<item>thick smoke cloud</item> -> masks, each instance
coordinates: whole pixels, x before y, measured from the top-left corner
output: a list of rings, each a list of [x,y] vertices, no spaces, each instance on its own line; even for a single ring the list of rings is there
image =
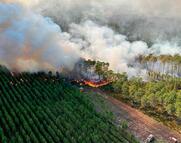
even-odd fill
[[[152,53],[157,55],[164,54],[170,54],[172,55],[181,53],[180,41],[181,35],[181,28],[180,24],[181,20],[181,4],[180,0],[159,0],[155,1],[147,0],[100,0],[102,1],[94,0],[45,0],[39,0],[39,4],[35,7],[33,6],[34,9],[44,15],[52,17],[62,28],[64,31],[68,31],[75,38],[74,40],[82,46],[81,55],[88,58],[109,62],[111,67],[115,71],[126,72],[130,75],[135,75],[145,72],[144,70],[139,70],[139,67],[135,68],[129,66],[130,64],[134,64],[135,57],[141,54],[148,54]]]
[[[13,3],[19,3],[17,4],[1,4],[0,11],[0,61],[12,68],[17,68],[21,70],[26,70],[35,71],[41,69],[58,69],[62,66],[71,69],[73,68],[74,64],[80,57],[84,58],[104,61],[110,63],[110,68],[117,72],[127,72],[131,76],[145,73],[146,71],[130,65],[134,65],[135,59],[139,54],[148,54],[152,53],[157,55],[164,54],[170,54],[172,55],[181,53],[180,41],[181,35],[181,27],[179,23],[181,22],[181,2],[178,0],[159,0],[155,1],[147,0],[85,0],[12,0],[4,0],[4,2]]]
[[[59,0],[39,0],[39,4],[34,8],[39,11],[44,15],[52,17],[57,23],[61,25],[64,30],[68,30],[69,23],[79,23],[86,20],[90,20],[95,21],[103,25],[108,25],[116,31],[125,35],[128,36],[129,40],[133,41],[137,39],[147,41],[151,45],[158,41],[176,41],[180,44],[181,32],[181,28],[180,24],[181,20],[181,1],[179,0],[118,0]]]
[[[29,10],[24,8],[19,5],[15,4],[0,4],[0,62],[6,65],[10,68],[25,71],[29,70],[30,71],[35,71],[45,69],[52,69],[56,70],[63,66],[67,68],[71,69],[76,61],[79,57],[79,49],[75,43],[71,43],[69,39],[70,37],[69,33],[62,32],[60,27],[54,23],[53,23],[51,19],[34,13]]]
[[[72,41],[76,42],[77,44],[81,45],[81,56],[87,59],[91,59],[103,61],[110,63],[110,68],[115,71],[118,72],[127,72],[130,76],[138,74],[139,70],[134,68],[128,67],[128,64],[136,62],[134,61],[137,56],[141,54],[143,55],[148,53],[148,47],[146,43],[141,41],[130,42],[128,41],[126,36],[120,34],[116,34],[111,28],[104,26],[100,26],[91,21],[85,21],[85,22],[78,25],[79,24],[72,24],[70,27],[70,32],[72,36]],[[84,41],[81,40],[84,39]]]

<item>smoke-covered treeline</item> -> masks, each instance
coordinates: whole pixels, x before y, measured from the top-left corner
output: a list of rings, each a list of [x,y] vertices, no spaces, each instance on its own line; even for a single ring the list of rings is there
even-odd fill
[[[181,57],[180,55],[176,55],[172,56],[173,55],[164,55],[156,56],[151,54],[147,56],[140,55],[138,58],[138,62],[142,65],[142,68],[149,70],[147,71],[155,72],[167,75],[175,76],[177,77],[181,77]]]
[[[2,32],[0,40],[5,45],[0,45],[1,51],[0,53],[7,53],[10,55],[8,59],[2,56],[1,63],[3,62],[7,65],[14,68],[15,67],[22,70],[47,69],[47,68],[58,69],[61,65],[72,69],[74,64],[80,57],[83,58],[102,61],[110,63],[110,68],[117,72],[127,72],[129,76],[142,75],[146,74],[146,69],[140,69],[140,67],[130,66],[128,65],[134,65],[135,59],[138,55],[148,55],[151,53],[155,55],[168,54],[172,55],[181,53],[180,41],[181,35],[181,28],[180,24],[181,18],[179,0],[160,0],[156,1],[144,0],[103,0],[101,1],[95,0],[29,0],[31,1],[24,0],[3,0],[3,2],[14,3],[10,4],[1,3],[1,7],[5,7],[0,9],[0,28]],[[18,57],[28,58],[28,62],[27,62]],[[13,28],[13,34],[6,32]],[[29,47],[28,50],[21,50],[26,48],[21,48],[23,47]],[[35,65],[34,67],[26,66],[29,64]],[[9,44],[8,45],[5,39],[8,39]],[[18,40],[20,36],[23,40]],[[5,17],[3,13],[7,13]],[[9,27],[6,23],[10,23]]]

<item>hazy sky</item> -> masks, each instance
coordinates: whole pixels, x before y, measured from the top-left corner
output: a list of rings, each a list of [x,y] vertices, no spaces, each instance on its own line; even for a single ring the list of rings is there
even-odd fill
[[[85,0],[87,1],[83,0],[2,0],[0,1],[11,2],[19,2],[27,6],[30,6],[39,5],[40,7],[44,5],[50,5],[48,6],[55,5],[58,7],[62,5],[63,5],[68,8],[69,7],[70,8],[76,6],[87,6],[92,4],[95,3],[98,5],[103,6],[110,9],[117,8],[121,11],[123,10],[119,9],[120,8],[122,8],[128,12],[137,13],[149,16],[158,16],[165,17],[163,16],[170,17],[180,17],[181,15],[181,1],[179,0]]]

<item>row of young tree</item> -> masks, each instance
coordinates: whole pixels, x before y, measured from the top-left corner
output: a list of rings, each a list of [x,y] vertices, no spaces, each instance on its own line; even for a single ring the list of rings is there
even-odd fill
[[[11,73],[5,68],[1,68],[0,73],[0,105],[1,109],[0,112],[0,142],[4,143],[8,142],[9,143],[60,143],[58,142],[67,143],[74,143],[79,142],[84,143],[91,142],[89,143],[106,142],[119,143],[129,142],[133,143],[137,141],[123,130],[118,128],[113,124],[111,120],[106,118],[101,114],[97,113],[93,105],[88,96],[87,96],[82,93],[76,88],[72,86],[63,79],[58,78],[49,73],[49,75],[42,73],[33,74],[27,73],[23,73],[16,75]]]

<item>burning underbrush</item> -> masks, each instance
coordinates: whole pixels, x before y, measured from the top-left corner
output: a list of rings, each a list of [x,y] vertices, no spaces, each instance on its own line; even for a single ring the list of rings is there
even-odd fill
[[[81,79],[83,80],[74,80],[70,83],[77,85],[84,86],[89,86],[95,88],[101,87],[107,85],[111,83],[111,81],[107,81],[105,80],[97,81],[87,80]]]
[[[94,81],[84,80],[85,85],[89,85],[89,86],[97,88],[103,86],[108,85],[110,83],[112,82],[106,81],[102,80],[104,81],[97,81],[99,82],[95,81],[97,82]]]
[[[72,72],[68,74],[72,80],[72,83],[75,84],[82,86],[84,85],[96,88],[110,84],[113,81],[107,77],[106,78],[106,74],[109,70],[108,71],[109,64],[107,63],[97,61],[93,61],[89,60],[81,59],[75,66]]]

